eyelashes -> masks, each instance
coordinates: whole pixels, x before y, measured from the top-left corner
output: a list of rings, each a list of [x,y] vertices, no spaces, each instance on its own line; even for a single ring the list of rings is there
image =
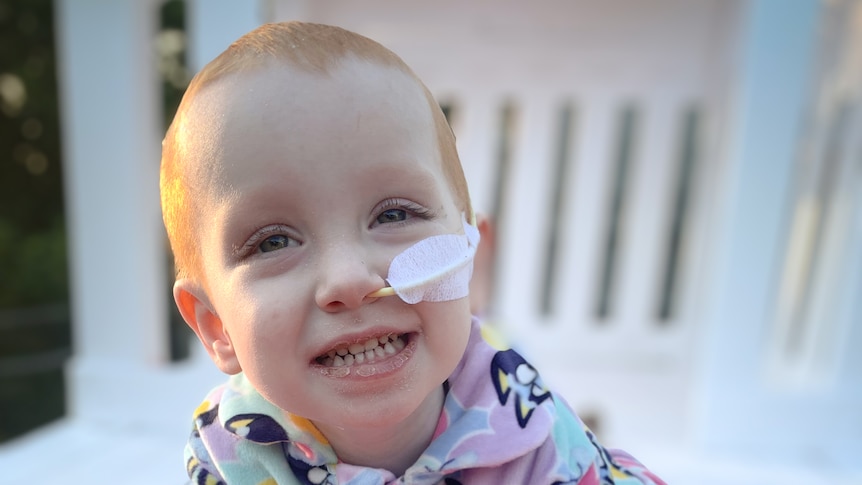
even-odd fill
[[[291,247],[298,247],[302,245],[302,241],[290,234],[290,229],[286,226],[278,224],[263,227],[254,232],[250,238],[241,246],[235,250],[235,254],[242,258],[251,256],[260,253],[267,253]]]
[[[415,217],[425,220],[433,219],[436,215],[431,210],[426,207],[411,201],[403,199],[392,198],[384,200],[375,211],[377,215],[374,220],[376,224],[383,224],[404,223]]]
[[[304,244],[303,240],[291,226],[283,224],[271,224],[258,229],[241,245],[235,246],[234,253],[238,259],[244,259],[259,255],[263,255],[281,250],[300,247]],[[434,211],[422,205],[406,199],[396,198],[390,198],[384,200],[377,205],[371,213],[371,219],[369,229],[380,227],[396,228],[401,226],[434,219],[437,215]],[[327,217],[324,213],[317,217]]]

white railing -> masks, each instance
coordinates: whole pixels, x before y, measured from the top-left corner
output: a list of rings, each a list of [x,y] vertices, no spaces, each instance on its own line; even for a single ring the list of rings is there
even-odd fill
[[[649,412],[651,425],[663,429],[662,436],[677,435],[683,431],[678,417],[685,409],[690,352],[693,346],[692,315],[698,313],[697,267],[692,263],[703,255],[703,226],[692,222],[710,208],[713,191],[701,189],[716,160],[707,155],[703,141],[710,138],[702,123],[709,101],[642,97],[633,102],[599,92],[563,94],[528,93],[496,97],[449,96],[450,107],[476,205],[491,214],[496,230],[496,285],[489,316],[571,401],[608,435],[631,426]],[[640,393],[637,410],[629,409],[632,391]]]

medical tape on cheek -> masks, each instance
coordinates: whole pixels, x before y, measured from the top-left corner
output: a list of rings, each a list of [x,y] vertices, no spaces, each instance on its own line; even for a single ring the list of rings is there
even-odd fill
[[[478,229],[467,223],[465,218],[463,222],[465,234],[433,236],[418,242],[395,257],[390,265],[387,281],[397,295],[406,303],[413,304],[423,301],[432,302],[440,302],[463,298],[469,295],[469,283],[472,275],[473,261],[480,237]]]

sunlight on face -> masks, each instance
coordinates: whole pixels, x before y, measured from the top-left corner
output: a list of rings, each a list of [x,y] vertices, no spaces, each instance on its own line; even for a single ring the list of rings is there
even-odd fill
[[[285,410],[309,418],[321,427],[358,428],[405,419],[422,407],[454,369],[463,354],[471,326],[468,299],[410,305],[396,298],[372,298],[367,295],[383,286],[391,258],[418,241],[436,235],[462,233],[462,215],[443,172],[430,108],[420,86],[403,72],[347,58],[328,75],[314,75],[278,65],[224,78],[203,90],[190,110],[192,133],[209,133],[197,143],[198,162],[217,187],[202,205],[200,243],[211,311],[221,323],[236,364],[222,369],[233,372],[242,370],[263,396]],[[186,142],[194,149],[197,141],[192,135]]]

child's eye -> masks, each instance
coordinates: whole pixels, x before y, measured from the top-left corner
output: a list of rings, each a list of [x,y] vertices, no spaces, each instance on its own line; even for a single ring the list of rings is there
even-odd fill
[[[388,209],[381,213],[377,218],[377,222],[381,224],[389,223],[394,222],[399,222],[407,219],[408,215],[407,211],[403,209]]]
[[[293,246],[294,247],[299,245],[297,241],[285,235],[277,235],[269,236],[258,245],[258,250],[263,253],[265,253]]]
[[[292,247],[297,247],[302,245],[302,241],[296,237],[290,235],[291,231],[288,227],[281,225],[275,225],[262,228],[258,230],[240,247],[236,247],[236,254],[240,257],[249,257],[255,254],[266,253]]]
[[[429,219],[433,217],[430,210],[420,205],[410,201],[402,199],[387,199],[380,204],[377,209],[377,215],[374,221],[375,225],[398,223],[407,222],[414,218],[425,219]]]

